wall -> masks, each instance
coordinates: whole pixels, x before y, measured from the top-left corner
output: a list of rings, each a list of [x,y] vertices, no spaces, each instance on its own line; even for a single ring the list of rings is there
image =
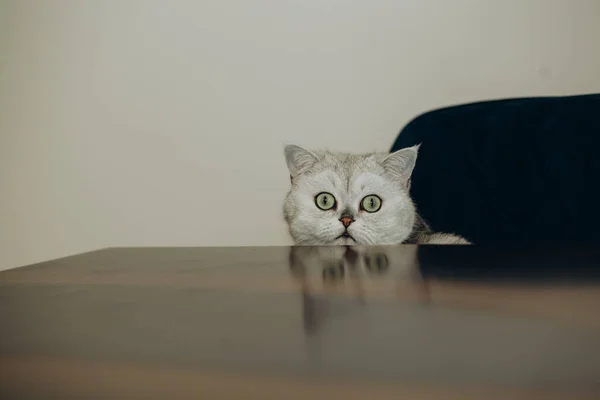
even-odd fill
[[[593,0],[453,0],[325,0],[204,0],[200,1],[128,0],[0,0],[0,269],[107,246],[200,245],[278,245],[290,243],[281,218],[281,202],[289,181],[282,154],[283,141],[349,151],[387,150],[401,127],[416,115],[431,108],[476,100],[517,96],[574,94],[600,91],[600,54],[598,50],[600,2]]]

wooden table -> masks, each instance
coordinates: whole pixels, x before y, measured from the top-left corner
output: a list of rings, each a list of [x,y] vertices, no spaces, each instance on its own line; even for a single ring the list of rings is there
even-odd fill
[[[329,247],[223,248],[121,248],[104,250],[0,272],[0,399],[40,398],[291,399],[600,399],[600,250],[592,248],[485,248],[474,246],[399,246],[360,248]]]

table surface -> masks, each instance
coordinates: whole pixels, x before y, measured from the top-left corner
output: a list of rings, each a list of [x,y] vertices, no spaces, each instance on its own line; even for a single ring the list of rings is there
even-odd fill
[[[152,248],[113,248],[0,272],[0,398],[144,398],[269,399],[372,398],[459,399],[600,398],[600,250],[592,248],[511,248],[468,246],[396,246],[392,247]]]

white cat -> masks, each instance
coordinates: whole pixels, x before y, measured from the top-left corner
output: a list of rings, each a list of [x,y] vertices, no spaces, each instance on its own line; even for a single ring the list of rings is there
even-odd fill
[[[419,146],[402,149],[391,154],[377,153],[362,155],[310,151],[295,145],[287,145],[284,152],[292,184],[284,203],[284,216],[295,244],[300,245],[380,245],[405,243],[428,244],[469,244],[464,238],[452,234],[432,233],[417,213],[409,194],[410,178],[416,162]]]

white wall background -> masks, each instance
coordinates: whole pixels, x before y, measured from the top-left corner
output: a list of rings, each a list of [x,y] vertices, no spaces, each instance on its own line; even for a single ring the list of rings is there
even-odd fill
[[[401,127],[417,114],[435,107],[477,100],[517,96],[574,94],[600,91],[600,0],[157,0],[0,0],[0,269],[107,246],[170,245],[277,245],[290,243],[281,218],[281,201],[289,184],[282,153],[283,141],[349,151],[387,150]]]

